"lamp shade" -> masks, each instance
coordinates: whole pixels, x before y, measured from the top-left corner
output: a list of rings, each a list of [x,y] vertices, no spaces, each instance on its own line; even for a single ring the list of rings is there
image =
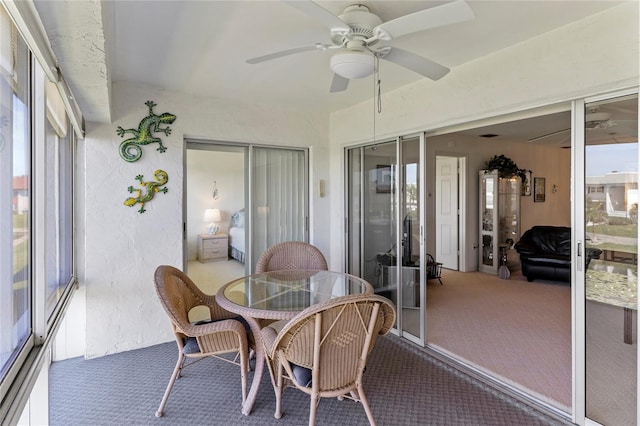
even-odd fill
[[[373,55],[368,53],[355,51],[347,51],[345,52],[340,52],[333,55],[330,61],[331,70],[335,73],[345,78],[350,79],[363,78],[373,74],[375,67],[375,60]]]
[[[204,214],[204,218],[203,221],[205,222],[212,223],[216,223],[221,221],[221,217],[220,210],[218,209],[206,209]]]

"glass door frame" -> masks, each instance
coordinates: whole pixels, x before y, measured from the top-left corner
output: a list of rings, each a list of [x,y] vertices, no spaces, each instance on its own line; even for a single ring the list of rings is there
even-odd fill
[[[375,173],[374,181],[379,177],[388,178],[388,185],[380,188],[375,187],[376,193],[389,194],[390,204],[388,208],[389,216],[389,221],[393,220],[393,231],[397,232],[395,225],[397,215],[397,191],[395,187],[397,180],[397,154],[398,138],[390,138],[369,143],[350,146],[345,146],[343,150],[344,218],[343,244],[345,248],[345,255],[343,259],[343,268],[347,272],[368,280],[375,288],[380,286],[380,282],[374,277],[370,277],[371,272],[367,269],[367,263],[373,261],[378,262],[377,257],[373,259],[364,253],[368,243],[367,236],[368,228],[364,217],[368,213],[366,209],[367,197],[366,192],[372,190],[366,186],[371,184],[371,172]],[[367,168],[367,150],[378,151],[389,147],[388,152],[393,154],[392,158],[386,158],[382,170],[383,175],[379,175],[377,170]],[[391,259],[384,259],[383,266],[390,266],[395,252],[397,237],[389,232],[390,237],[385,248],[391,248],[383,254],[380,247],[374,245],[374,251],[384,255],[391,253]],[[380,270],[373,275],[378,275],[384,283],[384,271]],[[383,222],[388,218],[382,213]],[[393,294],[390,299],[395,303]]]
[[[584,299],[585,295],[585,272],[578,260],[584,256],[584,245],[586,238],[584,227],[585,219],[585,198],[584,194],[585,170],[585,130],[584,126],[585,114],[584,110],[585,100],[581,99],[572,102],[571,115],[571,129],[572,149],[571,162],[573,189],[573,207],[571,223],[573,243],[571,257],[572,264],[577,266],[572,269],[571,293],[572,307],[572,327],[573,331],[572,346],[574,355],[573,364],[573,370],[572,421],[577,424],[585,425],[586,411],[586,353],[585,349],[586,335],[586,323]]]
[[[638,95],[639,91],[637,87],[629,89],[581,99],[572,101],[571,124],[572,153],[571,157],[572,179],[572,240],[572,264],[576,266],[572,268],[572,323],[573,335],[572,339],[573,355],[573,382],[572,421],[579,425],[597,425],[600,424],[586,417],[586,318],[585,295],[585,272],[584,263],[586,235],[585,226],[586,214],[585,216],[586,199],[584,190],[586,181],[585,172],[585,150],[586,142],[585,121],[586,117],[585,108],[587,104],[629,95]],[[640,374],[636,373],[637,378],[636,388],[640,390]],[[636,424],[640,424],[640,410],[637,410]],[[640,408],[640,391],[635,405]],[[640,358],[636,363],[637,369],[640,368]],[[639,157],[636,163],[640,164]]]
[[[343,152],[344,216],[344,239],[345,255],[343,261],[345,271],[352,273],[350,265],[351,259],[350,248],[355,242],[361,248],[365,243],[365,235],[364,222],[362,218],[357,221],[359,228],[357,229],[358,241],[352,241],[352,235],[350,231],[354,219],[350,216],[354,214],[351,202],[353,197],[351,175],[350,150],[363,150],[368,147],[391,143],[395,143],[395,151],[396,163],[393,168],[393,202],[396,206],[393,219],[396,232],[395,239],[395,247],[402,247],[403,216],[405,207],[400,208],[401,197],[404,193],[399,184],[404,181],[404,169],[399,166],[403,163],[401,141],[418,138],[419,149],[418,180],[419,197],[418,208],[420,213],[419,224],[419,270],[420,278],[419,289],[420,307],[419,318],[420,324],[418,337],[403,330],[402,305],[402,294],[403,286],[402,267],[394,268],[396,276],[394,277],[397,284],[397,293],[396,307],[398,314],[392,332],[408,340],[421,346],[425,346],[426,338],[426,302],[425,233],[426,207],[425,158],[426,152],[424,131],[391,139],[344,147]],[[363,192],[365,185],[364,163],[361,158],[359,165],[360,169],[358,187],[360,191],[358,198],[361,206],[363,202]],[[363,272],[365,259],[359,253],[359,270]],[[361,216],[365,214],[364,209],[360,208],[359,212]],[[398,257],[398,267],[402,263]]]
[[[187,151],[190,150],[243,152],[244,160],[244,193],[245,227],[247,231],[245,235],[245,255],[244,270],[246,275],[253,273],[253,266],[260,254],[254,252],[253,246],[255,237],[253,235],[254,229],[253,212],[255,204],[255,189],[252,183],[254,173],[253,169],[255,161],[255,148],[277,151],[303,152],[304,176],[301,191],[298,195],[304,201],[304,241],[309,242],[310,236],[310,198],[311,194],[310,181],[310,157],[309,148],[271,145],[265,145],[249,143],[191,138],[185,137],[183,148],[183,170],[187,171]],[[188,264],[187,207],[188,190],[186,177],[183,184],[183,268],[186,270]]]
[[[398,206],[396,222],[397,230],[396,234],[397,238],[396,247],[402,247],[403,231],[403,219],[406,212],[406,189],[404,185],[406,181],[406,169],[402,146],[403,141],[418,139],[419,148],[418,179],[417,183],[419,191],[418,195],[419,225],[419,298],[420,302],[419,311],[419,335],[414,335],[405,329],[402,313],[403,285],[405,278],[403,276],[404,268],[400,267],[396,268],[396,281],[398,285],[398,318],[397,325],[399,335],[414,343],[425,346],[426,338],[426,279],[425,256],[425,240],[424,223],[426,219],[425,211],[425,134],[422,132],[417,134],[412,134],[399,137],[397,141],[397,155],[398,163],[396,181],[396,205]],[[402,184],[402,189],[398,186]]]

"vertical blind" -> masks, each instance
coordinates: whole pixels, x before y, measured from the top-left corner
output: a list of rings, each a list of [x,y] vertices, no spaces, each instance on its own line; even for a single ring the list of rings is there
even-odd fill
[[[257,257],[269,247],[277,243],[287,241],[306,241],[307,192],[306,151],[255,147],[253,151],[252,184],[252,247],[255,254],[253,262],[255,266]]]

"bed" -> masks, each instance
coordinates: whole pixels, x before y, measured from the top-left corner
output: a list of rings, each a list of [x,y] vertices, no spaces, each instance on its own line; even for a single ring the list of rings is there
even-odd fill
[[[234,259],[244,264],[245,254],[245,230],[244,223],[245,225],[244,208],[232,214],[229,229],[229,256]]]

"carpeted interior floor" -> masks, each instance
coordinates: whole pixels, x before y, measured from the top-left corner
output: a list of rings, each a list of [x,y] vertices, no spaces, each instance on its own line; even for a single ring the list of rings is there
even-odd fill
[[[539,280],[529,284],[519,271],[513,273],[510,279],[504,280],[494,275],[477,272],[461,272],[443,271],[443,286],[435,281],[429,281],[427,288],[427,332],[428,343],[530,394],[566,412],[571,413],[572,381],[571,312],[571,288],[567,285]]]
[[[569,285],[540,280],[530,283],[517,271],[507,281],[492,275],[475,272],[466,273],[443,271],[444,287],[431,280],[427,287],[427,332],[429,345],[549,404],[567,413],[571,413],[572,379],[571,291]],[[636,388],[637,332],[632,345],[623,343],[623,308],[593,301],[587,301],[587,348],[587,416],[604,424],[628,425],[636,423]],[[634,312],[632,329],[637,331],[637,313]]]
[[[219,261],[204,263],[200,263],[198,260],[188,261],[186,273],[201,290],[208,294],[214,294],[225,284],[235,279],[245,276],[245,265],[233,259],[223,261]]]
[[[240,413],[240,381],[237,367],[219,360],[207,359],[186,369],[182,378],[177,381],[161,419],[154,416],[177,357],[176,344],[171,342],[146,348],[88,360],[77,358],[53,363],[50,370],[50,425],[203,425],[268,425],[305,424],[308,420],[309,397],[296,389],[285,389],[283,400],[283,418],[274,419],[275,397],[266,370],[253,412],[249,417]],[[449,367],[395,336],[390,335],[379,339],[369,359],[364,379],[368,398],[378,425],[551,425],[564,424],[504,395]],[[322,399],[318,411],[317,425],[365,425],[369,423],[360,404],[348,400]]]

